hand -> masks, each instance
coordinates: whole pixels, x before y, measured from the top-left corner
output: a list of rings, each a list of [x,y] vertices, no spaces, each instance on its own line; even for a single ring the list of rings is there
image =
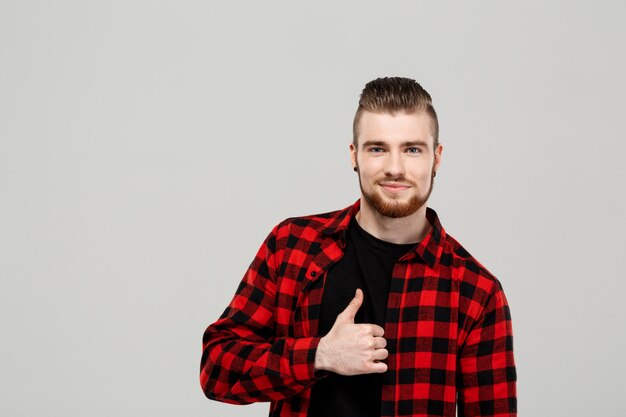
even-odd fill
[[[357,289],[354,297],[344,311],[340,313],[328,334],[321,339],[316,352],[315,363],[315,370],[328,370],[343,375],[355,375],[373,373],[384,373],[387,369],[387,365],[381,361],[388,357],[388,352],[385,348],[387,341],[383,338],[384,328],[374,324],[355,324],[354,319],[356,314],[363,302],[364,297],[361,289]]]

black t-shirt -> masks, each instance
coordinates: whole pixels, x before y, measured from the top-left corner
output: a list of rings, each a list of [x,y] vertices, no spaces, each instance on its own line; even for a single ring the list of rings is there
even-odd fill
[[[353,217],[347,232],[345,253],[342,259],[328,271],[321,305],[318,331],[320,335],[326,335],[332,327],[338,314],[342,312],[353,298],[357,288],[362,288],[364,295],[364,301],[355,318],[355,323],[371,323],[384,327],[387,302],[391,277],[395,262],[417,244],[394,244],[376,238],[361,228],[357,221]],[[333,373],[314,384],[308,417],[380,417],[382,374],[368,374],[352,376],[345,376]]]

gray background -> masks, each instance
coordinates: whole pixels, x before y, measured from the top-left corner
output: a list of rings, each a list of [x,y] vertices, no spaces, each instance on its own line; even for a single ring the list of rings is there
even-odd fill
[[[199,387],[198,372],[203,329],[222,313],[265,235],[282,218],[343,208],[359,198],[358,185],[349,163],[352,118],[362,85],[380,75],[415,77],[431,93],[440,116],[443,161],[429,205],[437,210],[445,228],[502,281],[513,312],[520,416],[623,416],[625,394],[624,219],[626,64],[624,56],[626,6],[623,1],[356,2],[58,1],[0,1],[0,416],[266,416],[268,405],[232,406],[206,400]]]

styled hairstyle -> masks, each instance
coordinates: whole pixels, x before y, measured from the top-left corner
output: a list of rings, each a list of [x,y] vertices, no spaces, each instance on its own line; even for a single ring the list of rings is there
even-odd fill
[[[354,118],[353,127],[353,144],[357,149],[358,126],[362,113],[366,111],[377,113],[385,112],[390,113],[403,112],[410,113],[424,111],[430,116],[432,125],[431,130],[433,138],[434,150],[438,144],[439,128],[437,114],[432,104],[432,100],[429,94],[419,83],[412,79],[400,77],[385,77],[372,80],[366,84],[361,94],[357,111]]]

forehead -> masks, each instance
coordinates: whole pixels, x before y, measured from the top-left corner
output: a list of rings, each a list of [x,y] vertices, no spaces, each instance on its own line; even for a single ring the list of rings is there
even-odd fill
[[[405,112],[397,112],[393,113],[385,112],[374,112],[364,111],[361,116],[358,126],[358,143],[361,144],[367,141],[382,141],[392,145],[415,141],[426,141],[431,148],[433,146],[432,129],[430,117],[427,113],[422,111],[409,113]]]

